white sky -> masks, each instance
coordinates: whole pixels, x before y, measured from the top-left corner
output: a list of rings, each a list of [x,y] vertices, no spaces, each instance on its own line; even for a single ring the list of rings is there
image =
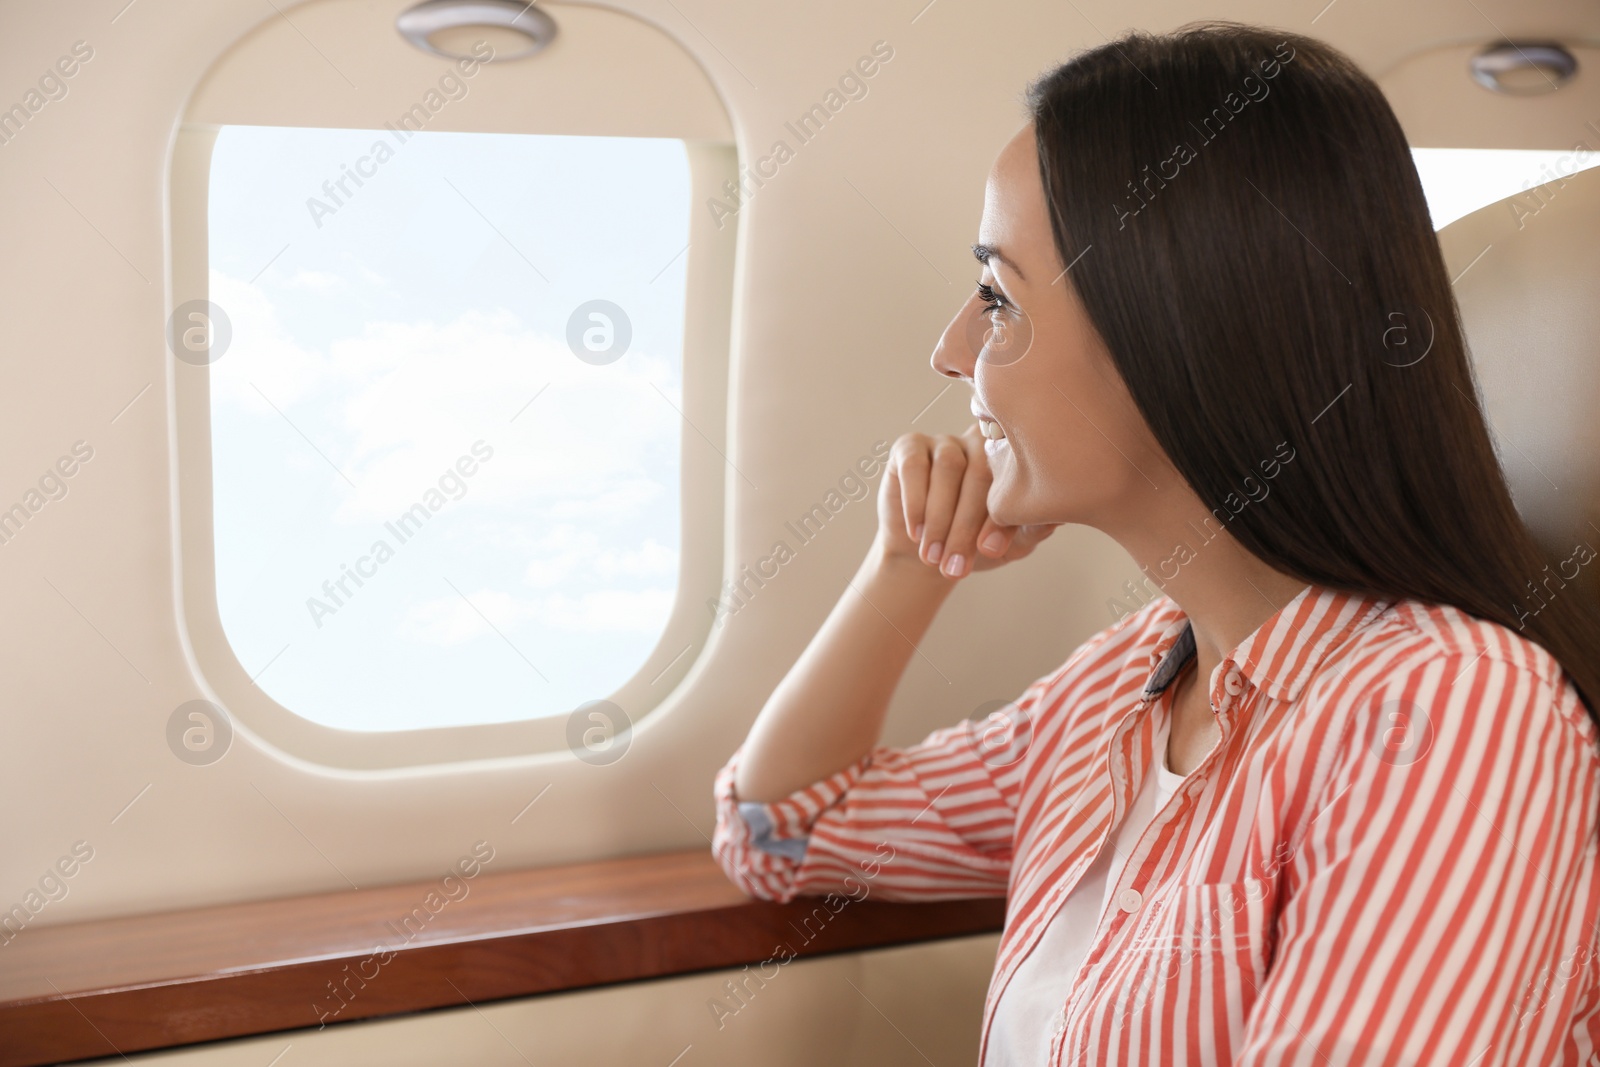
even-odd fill
[[[210,183],[211,298],[232,320],[233,344],[211,367],[218,590],[224,628],[242,664],[283,706],[321,723],[358,731],[463,724],[558,714],[608,694],[638,668],[659,636],[672,606],[678,569],[681,346],[689,198],[687,159],[681,141],[421,132],[401,145],[317,225],[306,202],[360,159],[391,132],[227,126],[218,137]],[[578,305],[598,297],[625,309],[633,337],[621,359],[599,367],[578,359],[566,345],[567,319]],[[336,606],[320,587],[359,562],[381,538],[395,553],[364,581],[317,627],[307,598]],[[424,528],[404,542],[385,528],[445,477]],[[478,443],[493,456],[457,483],[447,472]]]

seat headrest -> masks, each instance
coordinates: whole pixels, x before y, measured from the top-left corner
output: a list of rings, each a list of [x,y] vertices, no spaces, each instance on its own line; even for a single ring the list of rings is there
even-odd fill
[[[1600,236],[1600,169],[1589,169],[1507,198],[1450,223],[1438,235],[1454,288],[1492,436],[1520,512],[1547,550],[1566,558],[1580,539],[1600,550],[1600,508]]]

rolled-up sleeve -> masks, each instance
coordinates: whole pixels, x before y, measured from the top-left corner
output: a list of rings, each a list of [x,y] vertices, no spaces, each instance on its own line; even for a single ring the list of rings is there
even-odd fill
[[[970,719],[937,731],[908,748],[876,747],[859,761],[826,778],[771,803],[740,802],[733,785],[743,746],[717,774],[714,789],[718,817],[712,851],[730,879],[749,895],[782,902],[797,896],[842,892],[858,898],[865,892],[886,900],[936,900],[1006,895],[1009,880],[1017,803],[1031,735],[1032,709],[1043,687],[1038,682],[1021,697],[981,719]]]
[[[1305,834],[1284,865],[1276,949],[1251,1011],[1234,1067],[1322,1064],[1491,1066],[1591,1062],[1594,1020],[1573,1027],[1596,991],[1596,927],[1600,898],[1596,834],[1600,794],[1600,761],[1594,726],[1561,677],[1490,654],[1451,655],[1395,673],[1349,702],[1347,723]]]

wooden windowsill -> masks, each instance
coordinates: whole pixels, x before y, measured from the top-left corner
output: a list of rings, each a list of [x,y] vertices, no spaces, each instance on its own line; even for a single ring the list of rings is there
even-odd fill
[[[803,898],[782,905],[748,899],[727,880],[706,849],[535,870],[487,873],[442,889],[439,881],[247,903],[24,930],[0,951],[0,1067],[56,1063],[387,1015],[758,963],[780,951],[809,956],[1001,930],[1003,898],[910,904],[863,900]]]

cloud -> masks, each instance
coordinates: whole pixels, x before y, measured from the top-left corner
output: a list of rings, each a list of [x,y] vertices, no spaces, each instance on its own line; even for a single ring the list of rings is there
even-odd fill
[[[575,358],[563,341],[529,329],[509,310],[468,311],[449,323],[371,321],[359,335],[336,340],[325,353],[302,347],[291,338],[270,298],[261,289],[213,271],[213,298],[231,317],[235,341],[211,370],[216,409],[236,408],[273,422],[288,419],[287,438],[303,434],[355,483],[332,516],[337,524],[380,523],[410,506],[480,439],[495,450],[495,457],[471,483],[471,493],[506,507],[562,521],[616,521],[637,513],[670,490],[682,429],[680,390],[668,360],[640,351],[615,364],[594,367]],[[324,464],[315,476],[337,478]]]
[[[546,626],[565,630],[572,629],[592,632],[621,631],[656,634],[664,628],[674,601],[674,591],[670,589],[601,589],[574,597],[558,593],[545,599],[540,606]]]
[[[279,284],[291,288],[302,288],[321,293],[331,292],[345,287],[347,283],[343,276],[329,272],[302,269],[290,277],[282,280]]]
[[[531,621],[545,630],[657,634],[663,629],[674,602],[674,590],[662,588],[640,589],[598,589],[575,595],[560,593],[522,599],[501,590],[483,589],[467,593],[470,605],[459,596],[438,598],[414,606],[399,623],[399,637],[419,644],[455,645],[486,636],[498,639],[484,618],[505,633]]]
[[[475,441],[482,439],[497,451],[492,478],[484,479],[484,493],[503,502],[537,502],[545,508],[563,507],[576,517],[620,490],[636,505],[649,498],[649,460],[677,448],[682,429],[665,361],[648,358],[598,368],[578,361],[562,342],[525,329],[511,312],[468,312],[448,325],[381,323],[333,346],[333,358],[341,367],[364,368],[358,383],[351,384],[339,412],[352,478],[359,488],[336,516],[342,523],[378,518],[411,499]]]
[[[674,365],[644,350],[602,367],[579,361],[561,340],[530,329],[508,309],[471,310],[450,321],[375,321],[319,351],[296,343],[269,295],[258,288],[213,272],[213,297],[233,319],[234,345],[212,368],[214,418],[248,448],[268,447],[288,477],[271,483],[270,496],[318,511],[293,538],[385,535],[383,526],[415,505],[448,474],[450,502],[428,524],[418,546],[398,550],[416,562],[468,558],[507,578],[500,586],[471,592],[472,606],[457,596],[410,590],[414,606],[392,619],[396,638],[434,646],[458,645],[492,633],[477,610],[506,632],[660,633],[671,613],[678,576],[676,479],[684,427]],[[473,457],[474,474],[457,479],[453,470],[461,457]],[[350,478],[353,488],[316,456],[300,434]]]
[[[528,551],[536,557],[528,564],[524,576],[529,585],[540,588],[552,587],[575,577],[615,578],[620,576],[665,577],[677,575],[678,552],[649,538],[636,548],[620,550],[602,547],[600,538],[592,532],[567,524],[560,524],[544,537],[531,544]]]
[[[213,409],[230,406],[275,417],[271,405],[281,408],[302,401],[324,388],[334,377],[334,368],[325,354],[298,345],[282,326],[276,306],[262,289],[214,270],[210,273],[210,299],[225,311],[231,324],[232,340],[229,348],[210,368],[210,384],[213,391]]]
[[[619,575],[676,575],[679,567],[679,553],[648,538],[637,550],[620,552],[604,552],[595,560],[596,572],[605,577],[613,577]]]

